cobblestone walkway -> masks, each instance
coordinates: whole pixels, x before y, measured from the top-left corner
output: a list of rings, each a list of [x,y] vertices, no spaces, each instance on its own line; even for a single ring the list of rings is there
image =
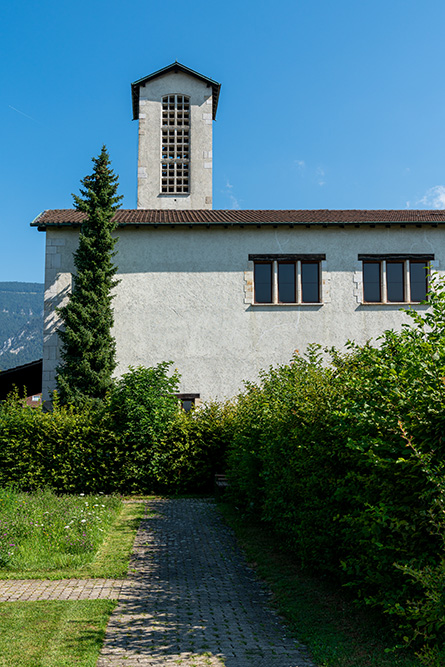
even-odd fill
[[[0,581],[0,602],[51,600],[75,600],[98,599],[115,599],[124,598],[131,595],[134,582],[124,580],[102,579],[88,579],[40,580],[12,580]]]
[[[314,667],[301,646],[289,636],[279,618],[268,606],[268,592],[245,563],[236,545],[231,532],[221,521],[211,500],[171,499],[151,501],[149,505],[156,515],[143,520],[136,539],[134,559],[130,571],[132,578],[111,617],[97,667],[208,667]]]

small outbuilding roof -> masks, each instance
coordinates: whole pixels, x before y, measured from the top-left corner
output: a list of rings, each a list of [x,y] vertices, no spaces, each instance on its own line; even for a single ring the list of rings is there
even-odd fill
[[[144,85],[148,82],[156,78],[171,72],[181,72],[199,79],[212,88],[213,104],[213,120],[215,120],[221,84],[175,61],[175,62],[136,81],[131,84],[133,112],[133,120],[138,119],[139,117],[139,93],[140,87]]]
[[[357,226],[367,225],[390,226],[394,225],[411,226],[418,226],[425,224],[436,226],[445,224],[445,210],[264,210],[208,210],[119,209],[115,214],[115,221],[118,227],[137,226],[254,226],[323,226]],[[49,227],[79,227],[86,218],[86,213],[72,209],[44,210],[31,224],[43,232]]]

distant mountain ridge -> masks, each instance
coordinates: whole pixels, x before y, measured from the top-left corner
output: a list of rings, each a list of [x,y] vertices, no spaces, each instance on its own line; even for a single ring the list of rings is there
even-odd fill
[[[0,282],[0,371],[15,367],[42,358],[43,350],[43,306],[44,286],[40,283],[14,282]]]

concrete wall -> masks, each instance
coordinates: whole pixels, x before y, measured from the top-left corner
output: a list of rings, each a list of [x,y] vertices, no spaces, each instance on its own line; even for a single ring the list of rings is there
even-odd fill
[[[212,88],[196,78],[180,72],[171,72],[148,82],[140,88],[139,115],[138,187],[138,208],[157,209],[212,209]],[[161,194],[161,126],[162,96],[177,94],[189,96],[191,105],[190,128],[190,193],[186,195],[169,195]]]
[[[150,365],[171,359],[182,375],[181,392],[200,393],[203,399],[231,397],[242,387],[243,380],[257,380],[259,370],[273,364],[286,363],[297,348],[302,353],[310,342],[340,347],[350,338],[362,342],[378,336],[386,328],[398,328],[408,319],[395,304],[366,305],[362,303],[361,264],[357,259],[358,253],[435,253],[434,269],[445,271],[445,233],[439,228],[293,228],[176,228],[127,228],[119,230],[119,240],[116,247],[120,281],[114,301],[115,317],[114,333],[117,345],[118,374],[125,372],[129,365]],[[326,253],[326,260],[322,262],[322,305],[252,305],[253,263],[248,260],[249,253]],[[45,295],[44,382],[46,389],[51,388],[58,354],[54,307],[62,302],[70,286],[70,274],[73,269],[72,254],[77,242],[77,232],[68,228],[47,231],[47,281]],[[424,311],[426,306],[415,306]]]

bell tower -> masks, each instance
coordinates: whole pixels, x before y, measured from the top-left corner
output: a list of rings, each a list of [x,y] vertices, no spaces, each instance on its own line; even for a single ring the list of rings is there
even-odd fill
[[[132,83],[133,119],[139,121],[138,170],[138,188],[137,209],[212,209],[212,124],[215,119],[220,89],[220,84],[176,62]]]

